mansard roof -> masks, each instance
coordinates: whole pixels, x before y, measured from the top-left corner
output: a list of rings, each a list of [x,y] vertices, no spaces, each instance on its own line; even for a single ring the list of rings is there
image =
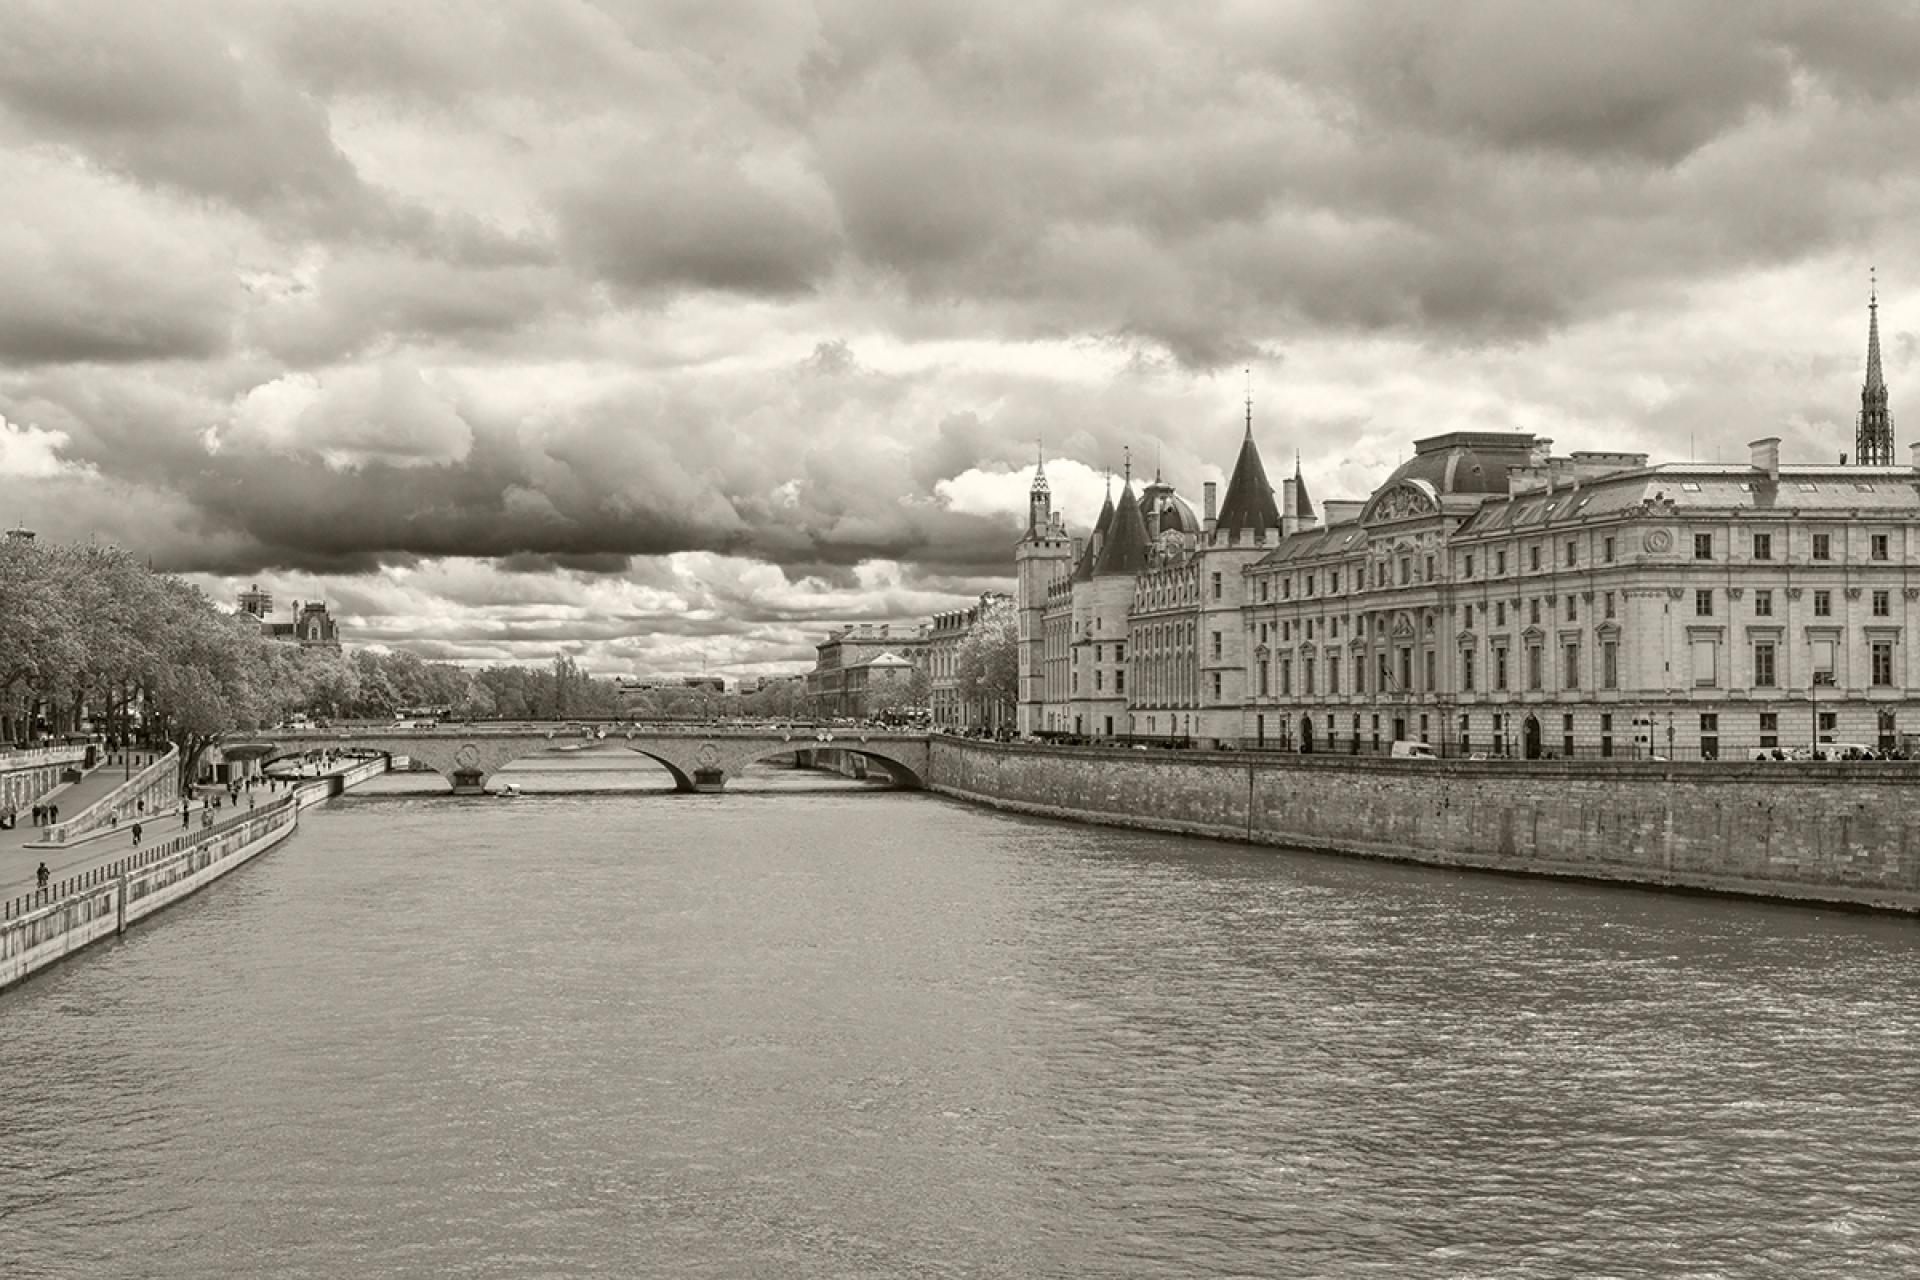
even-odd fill
[[[1920,513],[1920,474],[1908,467],[1782,466],[1777,483],[1769,480],[1765,473],[1750,465],[1686,463],[1640,468],[1557,488],[1488,499],[1458,528],[1458,534],[1480,534],[1540,527],[1550,523],[1632,513],[1649,509],[1744,511],[1754,515],[1821,516],[1839,519],[1855,513]]]
[[[1283,523],[1249,426],[1219,508],[1216,527],[1220,531],[1278,528]]]
[[[1101,547],[1099,557],[1093,571],[1095,577],[1116,574],[1137,575],[1149,568],[1149,542],[1144,520],[1130,483],[1123,483],[1120,500],[1112,515],[1110,527]]]

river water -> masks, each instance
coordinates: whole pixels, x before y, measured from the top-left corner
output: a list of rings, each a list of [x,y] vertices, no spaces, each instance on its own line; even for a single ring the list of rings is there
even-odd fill
[[[310,812],[290,842],[146,926],[0,997],[0,1277],[289,1277],[1911,1277],[1920,1273],[1920,931],[1904,920],[1401,867],[1013,818],[937,799],[766,772],[755,790],[708,797],[608,793],[650,776],[587,759],[524,772],[518,801],[405,795],[405,778]]]

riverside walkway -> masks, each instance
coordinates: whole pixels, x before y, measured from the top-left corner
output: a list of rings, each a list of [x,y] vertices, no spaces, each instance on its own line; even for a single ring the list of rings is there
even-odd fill
[[[40,838],[40,829],[23,821],[12,830],[0,831],[0,902],[35,892],[38,865],[44,861],[55,884],[126,857],[134,848],[130,823],[125,823],[96,838],[60,847],[29,847]],[[46,802],[59,804],[64,817],[78,813],[107,796],[124,781],[124,765],[117,762],[96,768],[79,781],[48,796]],[[211,801],[204,798],[191,801],[188,827],[182,828],[179,806],[143,819],[143,846],[189,831],[199,829]],[[249,793],[260,804],[284,791],[268,789],[262,784],[250,793],[243,792],[237,807],[229,800],[216,812],[216,821],[247,811]],[[298,775],[310,780],[325,773],[309,766]],[[337,767],[341,770],[361,762],[347,759]]]

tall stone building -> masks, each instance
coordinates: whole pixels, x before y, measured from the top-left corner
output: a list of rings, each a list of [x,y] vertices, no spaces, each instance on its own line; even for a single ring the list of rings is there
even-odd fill
[[[1039,644],[1022,644],[1021,725],[1033,734],[1304,751],[1384,752],[1396,741],[1423,741],[1444,754],[1722,757],[1835,744],[1904,751],[1920,741],[1920,445],[1910,466],[1895,466],[1874,296],[1870,302],[1868,364],[1853,464],[1783,464],[1776,436],[1754,440],[1747,463],[1652,463],[1642,454],[1593,450],[1556,456],[1548,440],[1517,432],[1455,431],[1415,441],[1412,455],[1365,499],[1313,504],[1297,464],[1274,498],[1249,423],[1218,511],[1210,485],[1199,522],[1158,478],[1138,502],[1129,479],[1078,552],[1056,516],[1028,524],[1017,603],[1023,620],[1038,618]]]

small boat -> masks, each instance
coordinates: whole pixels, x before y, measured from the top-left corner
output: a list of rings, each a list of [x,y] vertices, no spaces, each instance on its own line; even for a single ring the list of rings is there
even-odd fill
[[[523,793],[517,784],[505,783],[494,793],[501,798],[519,798]]]

